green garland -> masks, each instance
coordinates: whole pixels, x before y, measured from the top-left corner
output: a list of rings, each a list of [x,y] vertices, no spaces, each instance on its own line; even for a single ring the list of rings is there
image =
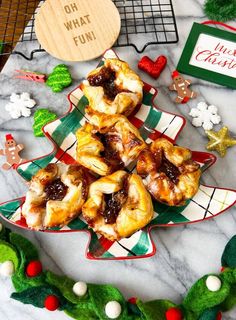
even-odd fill
[[[208,17],[212,20],[221,21],[219,22],[224,22],[235,19],[236,17],[236,5],[235,0],[206,0],[204,4],[204,11],[207,16]]]
[[[37,250],[30,241],[18,234],[12,232],[0,224],[1,228],[0,237],[0,262],[4,264],[13,264],[12,273],[9,273],[16,291],[10,297],[14,299],[26,304],[30,304],[40,308],[46,308],[52,311],[57,309],[62,310],[71,317],[79,320],[98,319],[105,320],[109,319],[128,320],[179,320],[183,319],[188,320],[217,320],[221,319],[221,312],[230,310],[236,306],[236,235],[229,241],[222,256],[222,261],[223,271],[218,275],[207,275],[198,280],[189,291],[180,306],[168,300],[157,300],[145,302],[135,298],[126,301],[120,291],[111,285],[83,284],[87,288],[82,295],[72,289],[75,287],[75,281],[65,276],[59,276],[50,271],[46,271],[41,269]],[[107,313],[107,304],[112,301],[120,307],[119,315],[115,317]],[[35,268],[31,268],[33,264]]]

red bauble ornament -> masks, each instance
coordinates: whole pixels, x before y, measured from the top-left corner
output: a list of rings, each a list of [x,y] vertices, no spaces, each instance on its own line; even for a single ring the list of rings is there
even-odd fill
[[[42,273],[42,265],[40,261],[38,260],[34,260],[32,261],[27,265],[26,270],[26,275],[29,277],[35,277],[41,273]]]
[[[181,310],[175,307],[174,307],[172,308],[171,308],[167,310],[165,316],[166,314],[166,320],[182,320],[183,318],[183,316]]]
[[[128,299],[128,302],[135,305],[137,301],[137,298],[136,297],[132,297]]]
[[[54,295],[50,295],[48,296],[47,296],[44,302],[44,305],[47,310],[51,311],[55,311],[59,307],[60,303],[58,298],[56,298],[58,297]]]
[[[220,312],[219,311],[216,317],[216,320],[222,320],[222,313]]]

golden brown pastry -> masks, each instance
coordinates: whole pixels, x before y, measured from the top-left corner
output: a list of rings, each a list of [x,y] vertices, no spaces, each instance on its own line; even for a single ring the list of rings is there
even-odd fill
[[[131,114],[135,107],[142,102],[143,92],[143,83],[137,74],[132,71],[127,63],[117,59],[106,59],[103,66],[96,69],[89,74],[86,81],[82,84],[81,88],[90,103],[87,109],[88,113],[96,112],[108,114],[123,114],[127,116]]]
[[[47,165],[44,169],[40,169],[35,176],[31,179],[29,190],[26,195],[26,199],[22,209],[22,213],[29,227],[37,230],[59,226],[63,226],[67,224],[81,213],[81,209],[87,197],[89,185],[92,181],[89,173],[85,171],[85,169],[78,165],[53,164],[52,163]]]
[[[90,185],[88,199],[82,209],[82,213],[89,226],[96,232],[111,240],[118,240],[122,238],[131,236],[136,231],[146,226],[153,219],[153,207],[150,195],[145,188],[141,178],[135,174],[129,174],[124,171],[120,170],[108,176],[103,177]]]
[[[144,182],[148,190],[157,201],[167,204],[170,206],[180,206],[185,204],[187,200],[193,197],[199,189],[199,181],[201,174],[199,164],[192,160],[192,154],[190,150],[182,147],[176,146],[164,138],[161,138],[156,140],[146,149],[141,152],[137,164],[137,173],[146,179]]]
[[[87,123],[76,132],[77,142],[77,152],[76,156],[78,163],[98,174],[104,176],[124,167],[137,158],[140,152],[147,146],[140,135],[138,130],[129,122],[125,116],[117,115],[94,114],[90,119],[90,123]]]

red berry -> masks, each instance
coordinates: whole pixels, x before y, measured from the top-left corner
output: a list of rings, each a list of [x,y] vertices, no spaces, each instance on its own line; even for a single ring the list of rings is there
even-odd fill
[[[28,277],[34,277],[38,275],[42,272],[42,265],[40,261],[38,260],[33,260],[35,261],[31,261],[27,266],[26,269],[26,273]]]
[[[222,320],[222,313],[220,312],[219,311],[216,317],[216,320]]]
[[[128,299],[128,302],[132,304],[136,304],[137,300],[137,298],[136,297],[132,297]]]
[[[59,307],[60,303],[58,298],[54,295],[50,295],[48,296],[47,296],[44,302],[44,305],[47,310],[51,311],[55,311]]]
[[[167,310],[165,316],[166,314],[166,320],[182,320],[183,318],[183,316],[181,310],[177,308],[173,307],[174,308],[171,308]]]

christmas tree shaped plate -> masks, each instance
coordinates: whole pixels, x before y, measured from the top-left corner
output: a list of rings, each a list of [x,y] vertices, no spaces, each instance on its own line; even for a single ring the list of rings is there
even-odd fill
[[[131,259],[151,256],[155,253],[156,249],[151,237],[150,232],[153,227],[171,227],[191,223],[198,222],[212,218],[220,214],[232,206],[236,201],[236,191],[232,190],[219,188],[200,184],[198,192],[185,206],[177,207],[172,207],[154,202],[155,213],[152,221],[143,229],[137,232],[128,238],[113,242],[93,232],[88,226],[81,215],[63,228],[54,228],[43,231],[56,233],[63,232],[88,232],[90,235],[90,239],[86,253],[88,258],[93,259]],[[49,154],[37,159],[32,160],[22,164],[17,168],[18,173],[27,181],[41,168],[45,167],[49,163],[54,163],[63,162],[67,164],[71,164],[76,163],[75,157],[76,151],[76,139],[75,134],[76,130],[84,124],[86,120],[85,113],[85,108],[88,102],[79,86],[69,94],[70,108],[67,114],[45,126],[44,131],[47,138],[53,143],[54,147],[53,151]],[[172,142],[175,142],[179,133],[185,125],[185,119],[177,115],[165,112],[161,110],[154,105],[153,100],[157,93],[156,89],[145,83],[143,103],[135,114],[128,119],[139,129],[142,136],[147,143],[159,137],[164,137],[168,139]],[[7,202],[0,205],[0,213],[2,217],[10,222],[23,228],[28,228],[21,214],[21,209],[25,197]],[[193,159],[199,163],[203,172],[213,164],[216,160],[215,156],[209,153],[193,151]],[[107,51],[104,56],[104,59],[114,57],[115,53],[112,51]],[[131,168],[131,172],[135,170]]]

